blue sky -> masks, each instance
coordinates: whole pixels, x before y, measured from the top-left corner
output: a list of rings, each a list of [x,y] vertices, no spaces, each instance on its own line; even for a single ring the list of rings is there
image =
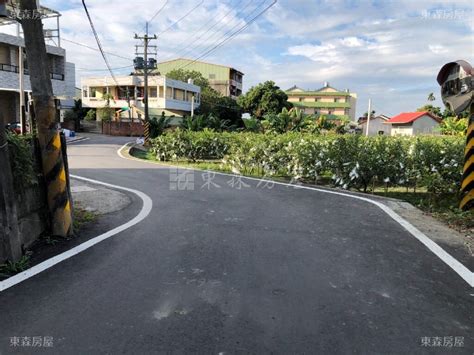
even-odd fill
[[[413,110],[427,103],[427,96],[431,91],[439,98],[439,88],[435,80],[439,69],[446,62],[463,58],[474,64],[474,18],[472,1],[378,0],[367,1],[347,0],[279,0],[273,7],[245,30],[202,60],[235,67],[245,73],[244,90],[262,81],[273,80],[283,89],[296,85],[306,89],[320,88],[325,80],[338,89],[349,89],[358,95],[357,114],[361,116],[367,109],[367,101],[370,97],[377,112],[391,115]],[[189,15],[158,38],[158,60],[166,60],[180,55],[195,59],[214,45],[230,31],[240,28],[255,14],[272,0],[206,0]],[[145,22],[166,2],[162,12],[151,22],[151,33],[159,33],[168,28],[184,14],[198,4],[201,0],[153,0],[114,2],[88,0],[87,3],[105,50],[133,59],[134,53],[134,33],[141,30]],[[80,1],[43,0],[41,4],[62,11],[61,24],[64,38],[96,47],[95,42]],[[81,76],[96,76],[107,75],[103,61],[98,52],[63,41],[68,59],[76,64],[78,84]],[[114,68],[132,65],[129,60],[109,55],[109,60]],[[116,74],[126,73],[131,69],[117,69]]]

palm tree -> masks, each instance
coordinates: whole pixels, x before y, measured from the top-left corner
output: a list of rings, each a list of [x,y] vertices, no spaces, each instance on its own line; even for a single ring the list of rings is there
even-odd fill
[[[428,99],[427,97],[428,101],[432,102],[430,101],[435,101],[436,99],[433,93],[431,93],[428,95]]]

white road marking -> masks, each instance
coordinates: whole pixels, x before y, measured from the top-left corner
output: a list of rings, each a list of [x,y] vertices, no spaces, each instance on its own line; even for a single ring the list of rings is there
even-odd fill
[[[220,172],[215,171],[215,174],[233,177],[240,177],[249,180],[259,181],[271,183],[278,185],[294,187],[293,188],[310,190],[325,193],[353,198],[373,204],[381,209],[424,245],[469,284],[470,287],[474,287],[474,273],[443,249],[437,244],[414,226],[390,208],[380,202],[364,197],[337,191],[328,190],[302,185],[296,185],[270,180]],[[166,167],[171,167],[175,168],[178,166],[168,165],[164,163],[157,163],[133,157],[126,157],[122,155],[121,151],[127,147],[131,142],[122,146],[117,153],[121,158],[159,165]],[[199,171],[209,171],[201,169],[185,167],[178,167],[181,169]]]
[[[55,265],[78,254],[83,251],[133,226],[145,219],[149,214],[152,208],[153,203],[150,197],[140,191],[107,183],[74,175],[70,175],[72,178],[117,189],[127,191],[135,194],[143,201],[143,205],[139,213],[131,220],[94,238],[87,241],[69,250],[44,261],[43,262],[28,269],[5,280],[0,282],[0,292],[5,290],[25,280],[30,278]]]
[[[80,142],[91,139],[88,137],[83,137],[76,139],[68,142],[67,140],[66,143],[68,145]]]

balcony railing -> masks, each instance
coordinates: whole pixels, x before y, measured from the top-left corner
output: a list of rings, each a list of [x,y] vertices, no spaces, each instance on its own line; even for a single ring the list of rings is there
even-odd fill
[[[12,72],[13,73],[20,73],[19,66],[8,64],[4,64],[0,63],[0,71]],[[64,74],[50,73],[50,75],[51,79],[64,81]],[[24,68],[24,75],[29,75],[29,70],[26,68]]]

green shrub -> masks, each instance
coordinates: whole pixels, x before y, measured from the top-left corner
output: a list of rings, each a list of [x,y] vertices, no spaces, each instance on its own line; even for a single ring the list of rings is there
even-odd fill
[[[152,140],[152,152],[161,161],[183,159],[193,161],[208,159],[222,159],[229,169],[237,173],[270,176],[283,176],[317,183],[322,176],[330,176],[335,186],[347,189],[353,188],[364,191],[370,189],[372,185],[401,186],[414,189],[423,186],[432,194],[452,194],[458,192],[462,173],[464,141],[463,137],[430,136],[410,137],[394,137],[386,136],[366,137],[358,135],[315,134],[298,132],[258,134],[249,132],[237,133],[220,133],[207,129],[200,132],[184,131],[179,129]]]
[[[35,170],[34,155],[32,143],[33,139],[32,136],[27,135],[23,136],[12,133],[7,133],[7,139],[13,178],[15,191],[20,192],[25,188],[37,182]]]

